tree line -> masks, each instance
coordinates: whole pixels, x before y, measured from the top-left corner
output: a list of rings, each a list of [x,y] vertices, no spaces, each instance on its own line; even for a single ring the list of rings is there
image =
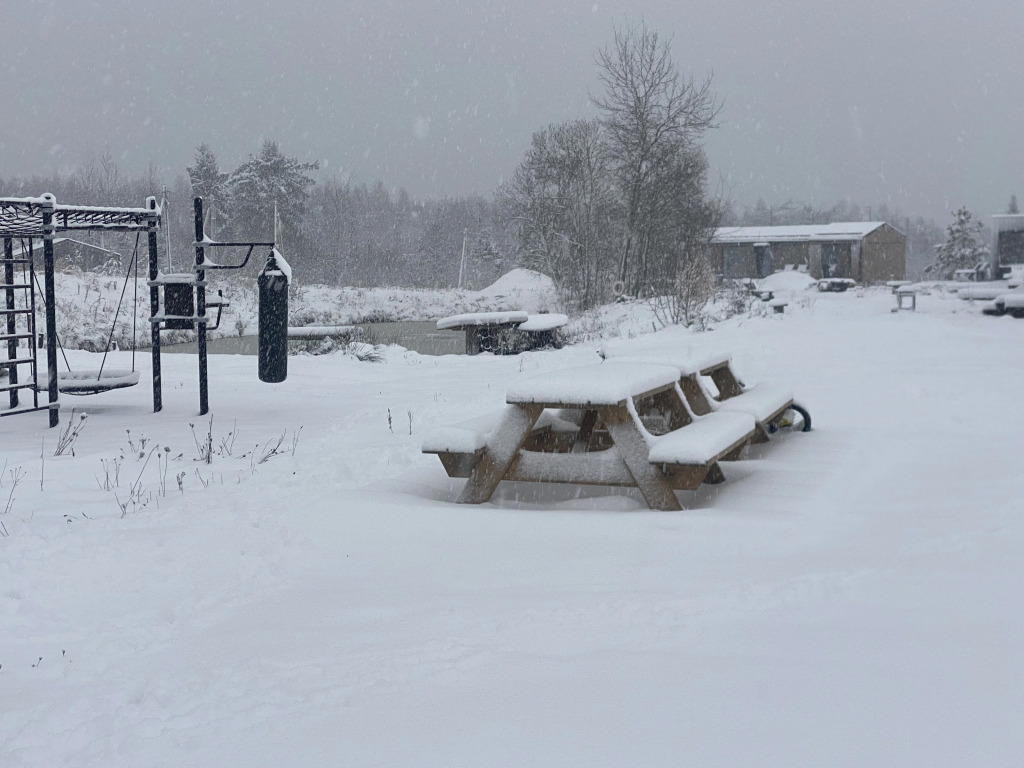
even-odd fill
[[[670,322],[689,323],[712,296],[716,278],[707,259],[709,241],[718,225],[810,224],[872,219],[888,222],[908,236],[908,274],[917,276],[938,259],[944,272],[953,259],[936,247],[955,235],[928,219],[907,217],[885,205],[868,209],[846,202],[823,208],[791,201],[738,208],[709,187],[704,135],[714,128],[720,105],[709,76],[699,80],[683,74],[672,61],[669,42],[643,23],[615,30],[613,42],[595,55],[601,89],[590,97],[598,115],[567,121],[536,130],[515,172],[490,196],[466,196],[416,202],[402,189],[316,176],[318,166],[286,155],[275,140],[267,140],[234,169],[222,169],[214,148],[200,143],[190,164],[169,183],[151,167],[141,176],[126,176],[109,153],[87,157],[70,173],[28,178],[0,178],[0,194],[24,197],[51,190],[59,200],[85,205],[140,205],[150,193],[166,197],[165,231],[159,242],[163,265],[183,270],[193,257],[192,196],[204,197],[206,235],[220,241],[275,239],[304,282],[330,285],[436,287],[481,287],[515,266],[531,267],[551,276],[567,309],[587,309],[622,295],[652,299]],[[957,211],[958,235],[968,226]],[[978,237],[976,221],[969,232]]]

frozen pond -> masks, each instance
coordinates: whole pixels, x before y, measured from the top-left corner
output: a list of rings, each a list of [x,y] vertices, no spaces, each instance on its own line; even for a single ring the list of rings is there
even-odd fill
[[[402,321],[367,324],[356,326],[365,330],[367,342],[379,344],[397,344],[422,355],[465,354],[465,335],[461,332],[437,330],[435,321]],[[232,354],[257,355],[257,335],[214,338],[208,339],[208,354]],[[163,345],[161,351],[173,353],[197,353],[197,345],[195,341],[183,344]]]

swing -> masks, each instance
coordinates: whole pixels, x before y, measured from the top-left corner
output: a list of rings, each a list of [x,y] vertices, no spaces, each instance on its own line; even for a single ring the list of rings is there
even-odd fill
[[[140,372],[135,370],[136,326],[135,312],[133,310],[132,369],[105,369],[105,363],[110,347],[129,278],[134,265],[135,271],[134,285],[135,295],[133,306],[137,305],[138,261],[137,258],[140,233],[136,233],[136,241],[132,258],[129,263],[118,304],[113,319],[99,370],[84,370],[72,371],[58,335],[57,340],[68,371],[57,373],[58,392],[71,395],[91,395],[137,385],[140,380]],[[49,384],[48,380],[36,384],[37,391],[47,391]]]

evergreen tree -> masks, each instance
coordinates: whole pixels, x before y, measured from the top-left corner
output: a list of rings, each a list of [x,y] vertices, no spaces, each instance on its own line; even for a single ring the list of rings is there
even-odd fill
[[[955,221],[947,227],[947,237],[946,242],[936,247],[936,260],[926,270],[940,279],[951,279],[959,269],[974,269],[987,260],[990,249],[980,239],[982,223],[972,220],[972,214],[965,206],[953,213]]]
[[[306,172],[318,169],[318,163],[301,163],[297,159],[286,157],[280,150],[276,141],[266,140],[258,155],[252,155],[230,175],[228,186],[232,200],[232,224],[239,237],[269,239],[273,236],[275,203],[280,226],[278,234],[287,239],[295,238],[301,230],[309,188],[315,181]]]
[[[216,156],[206,143],[201,143],[196,151],[193,165],[186,167],[193,194],[208,200],[215,199],[223,201],[225,188],[228,174],[220,171]]]

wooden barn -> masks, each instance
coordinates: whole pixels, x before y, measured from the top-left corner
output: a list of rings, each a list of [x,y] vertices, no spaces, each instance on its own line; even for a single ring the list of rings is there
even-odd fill
[[[723,227],[717,229],[711,245],[712,266],[725,278],[761,278],[787,267],[804,270],[814,278],[848,278],[867,284],[906,279],[906,235],[885,222],[850,222],[815,225],[744,227]]]
[[[1002,276],[1010,267],[1024,264],[1024,215],[1018,214],[1000,214],[992,216],[995,238],[995,246],[993,250],[994,276]]]

